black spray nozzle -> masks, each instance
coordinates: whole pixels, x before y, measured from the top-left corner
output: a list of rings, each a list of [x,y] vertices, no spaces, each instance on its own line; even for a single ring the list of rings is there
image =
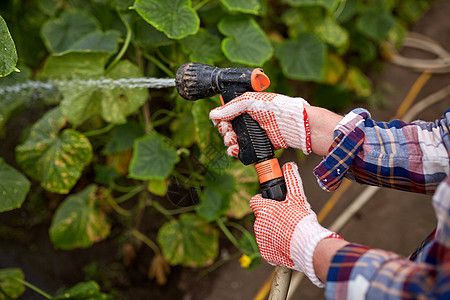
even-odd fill
[[[270,85],[270,81],[260,68],[220,68],[198,63],[186,63],[179,67],[176,74],[176,86],[179,93],[182,97],[188,100],[195,100],[210,97],[218,94],[222,94],[225,101],[226,102],[248,91],[263,91]]]

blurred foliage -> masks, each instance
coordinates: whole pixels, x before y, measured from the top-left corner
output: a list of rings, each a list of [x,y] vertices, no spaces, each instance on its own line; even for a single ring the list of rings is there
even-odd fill
[[[125,246],[121,248],[124,263],[129,266],[142,242],[154,252],[156,260],[150,266],[150,276],[163,284],[169,271],[167,264],[200,267],[211,265],[220,253],[219,232],[242,253],[241,263],[245,267],[252,267],[260,258],[253,235],[243,225],[249,214],[248,200],[257,190],[256,176],[252,168],[247,168],[227,157],[220,137],[208,119],[209,110],[219,104],[217,98],[193,103],[181,99],[174,90],[71,88],[60,88],[56,94],[30,92],[4,96],[0,100],[0,129],[3,133],[8,121],[23,107],[30,108],[32,100],[39,96],[47,111],[36,123],[23,125],[22,140],[16,147],[16,161],[8,164],[16,165],[36,183],[31,190],[29,180],[0,158],[0,165],[1,193],[0,212],[20,207],[26,196],[49,200],[48,209],[52,218],[49,234],[54,247],[61,249],[86,248],[109,237],[113,225],[116,239]],[[416,21],[429,6],[428,0],[173,0],[5,0],[0,3],[0,78],[0,87],[33,80],[153,77],[173,77],[178,66],[190,60],[222,66],[262,66],[272,79],[272,89],[280,93],[300,95],[321,106],[339,110],[357,100],[367,99],[374,91],[367,73],[378,60],[381,46],[385,41],[400,46],[409,25]],[[18,298],[23,292],[23,286],[10,279],[15,276],[24,277],[18,270],[0,271],[0,286],[9,298]],[[84,293],[104,299],[96,283],[88,282],[76,286],[61,294],[58,299],[79,299]],[[162,215],[149,221],[159,232],[139,232],[143,214],[148,211]],[[56,194],[68,195],[63,201]]]

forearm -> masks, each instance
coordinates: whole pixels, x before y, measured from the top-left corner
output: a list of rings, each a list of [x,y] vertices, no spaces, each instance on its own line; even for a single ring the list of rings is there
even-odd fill
[[[333,132],[335,128],[339,122],[343,117],[326,109],[318,107],[312,106],[305,106],[309,121],[311,134],[311,143],[312,151],[318,155],[324,156],[327,155],[329,149],[333,141]]]

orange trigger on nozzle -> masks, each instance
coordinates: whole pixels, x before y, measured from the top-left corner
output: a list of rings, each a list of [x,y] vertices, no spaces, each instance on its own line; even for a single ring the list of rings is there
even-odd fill
[[[224,106],[225,105],[224,100],[222,96],[223,95],[219,95],[219,98],[221,102],[222,106]]]
[[[270,80],[268,76],[261,70],[263,69],[254,69],[251,75],[251,85],[254,91],[258,92],[266,90],[270,85]]]

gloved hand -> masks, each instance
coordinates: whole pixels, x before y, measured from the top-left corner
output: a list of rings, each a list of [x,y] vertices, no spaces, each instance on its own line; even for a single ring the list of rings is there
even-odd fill
[[[287,187],[287,195],[286,200],[280,202],[264,198],[259,194],[253,197],[250,202],[250,206],[255,214],[256,218],[254,225],[254,230],[259,250],[263,258],[273,265],[280,265],[300,271],[304,272],[315,285],[323,288],[323,284],[318,278],[315,273],[313,265],[313,256],[315,248],[320,241],[328,237],[339,238],[339,235],[330,231],[319,224],[315,213],[311,210],[310,205],[305,198],[302,182],[296,164],[291,162],[285,164],[282,168]]]
[[[275,149],[286,148],[290,147],[300,149],[306,154],[311,153],[311,142],[308,116],[303,106],[309,105],[308,102],[301,98],[293,98],[279,94],[262,92],[247,92],[228,103],[211,111],[209,116],[224,138],[224,143],[228,148],[227,153],[231,156],[237,156],[239,152],[239,147],[237,143],[237,138],[230,121],[240,114],[247,113],[258,122],[261,127],[265,130]]]

